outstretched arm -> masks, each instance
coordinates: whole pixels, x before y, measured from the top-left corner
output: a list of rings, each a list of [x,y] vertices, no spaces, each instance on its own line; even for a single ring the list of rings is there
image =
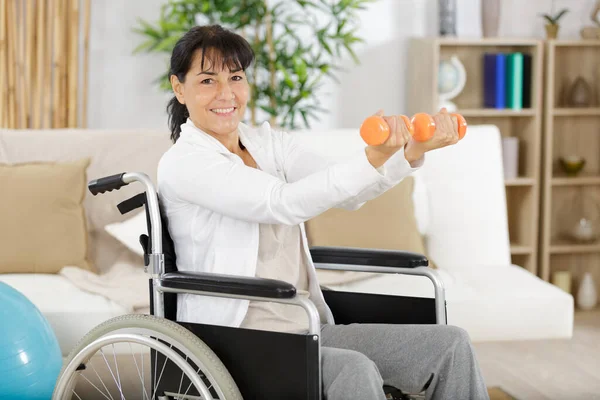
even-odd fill
[[[366,202],[382,194],[400,182],[407,176],[411,174],[422,166],[424,162],[425,153],[432,150],[454,144],[458,141],[458,122],[452,118],[445,109],[441,109],[439,113],[433,116],[436,127],[434,136],[426,142],[419,142],[410,137],[404,147],[386,158],[386,146],[367,146],[365,150],[378,154],[374,158],[381,157],[385,160],[375,165],[381,176],[377,181],[354,197],[338,204],[335,207],[353,210],[360,208]],[[323,154],[317,153],[303,146],[294,134],[280,133],[285,147],[283,152],[286,156],[284,163],[287,179],[291,182],[302,178],[307,175],[331,165],[335,161]],[[384,117],[390,128],[390,132],[396,132],[401,135],[409,136],[409,132],[400,118],[394,117]]]
[[[287,182],[264,172],[247,166],[239,160],[214,151],[200,148],[186,147],[181,146],[164,156],[159,165],[158,174],[158,182],[163,195],[174,200],[195,204],[233,218],[263,223],[275,223],[295,225],[310,219],[339,204],[354,198],[383,178],[369,160],[365,151],[360,151],[346,161],[329,165],[325,168],[309,173],[293,182]]]

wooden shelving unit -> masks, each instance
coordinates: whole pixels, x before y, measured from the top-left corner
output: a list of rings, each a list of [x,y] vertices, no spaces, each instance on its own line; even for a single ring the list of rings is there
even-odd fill
[[[464,39],[446,38],[413,38],[409,47],[408,80],[408,113],[425,112],[433,113],[438,111],[438,103],[437,86],[439,61],[456,54],[466,68],[467,78],[466,85],[462,93],[452,100],[469,124],[496,124],[504,136],[518,137],[520,141],[519,178],[506,180],[507,211],[509,218],[512,262],[537,275],[539,232],[542,140],[541,135],[543,112],[542,90],[543,86],[544,46],[543,41],[532,39],[506,38]],[[532,55],[532,91],[531,108],[518,110],[506,109],[492,109],[483,107],[483,55],[487,52],[524,52]]]
[[[592,219],[596,226],[600,221],[600,41],[580,40],[574,41],[550,40],[545,43],[545,101],[542,209],[542,222],[540,232],[540,243],[541,277],[545,280],[551,280],[553,272],[565,270],[570,271],[575,282],[581,278],[584,272],[591,272],[600,291],[600,240],[589,243],[580,243],[570,238],[569,234],[581,217]],[[567,101],[568,88],[579,75],[590,84],[592,91],[592,102],[588,107],[574,108]],[[570,155],[581,155],[587,160],[584,169],[576,176],[567,176],[560,167],[558,158]]]

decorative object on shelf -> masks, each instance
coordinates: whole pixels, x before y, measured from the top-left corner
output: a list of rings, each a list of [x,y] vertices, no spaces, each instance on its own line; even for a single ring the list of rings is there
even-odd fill
[[[595,241],[597,238],[597,231],[592,221],[586,218],[581,218],[577,224],[572,228],[571,235],[572,239],[578,242],[583,243],[587,243]]]
[[[571,294],[571,273],[568,271],[557,271],[553,273],[552,283],[567,293]]]
[[[482,0],[481,10],[482,14],[482,28],[484,37],[497,37],[498,35],[500,19],[501,3],[500,5],[501,0]]]
[[[575,155],[570,155],[572,156],[559,157],[559,163],[565,173],[570,176],[576,176],[584,167],[587,161],[583,157]]]
[[[589,194],[584,186],[580,186],[571,190],[562,197],[561,204],[557,204],[557,209],[559,213],[557,223],[560,228],[559,236],[561,240],[574,245],[580,245],[596,243],[599,237],[599,232],[598,225],[600,221],[600,205],[596,200],[595,193]]]
[[[482,4],[483,0],[461,0],[457,6],[456,13],[456,37],[463,38],[480,39],[483,37],[482,26],[483,28],[482,19]]]
[[[570,87],[567,94],[567,105],[571,107],[587,107],[591,106],[592,100],[592,89],[590,84],[581,76],[577,76],[577,77],[573,83]]]
[[[581,310],[592,310],[597,304],[597,295],[594,281],[590,272],[586,272],[583,277],[579,285],[577,295],[577,304]]]
[[[456,0],[438,0],[439,14],[439,34],[442,36],[456,36]]]
[[[503,137],[502,140],[502,154],[504,175],[504,179],[512,179],[517,178],[518,174],[519,146],[519,139],[516,137]]]
[[[550,14],[540,14],[547,22],[545,26],[546,34],[546,39],[555,39],[557,38],[560,26],[559,21],[569,10],[566,7],[554,15]]]
[[[438,109],[446,107],[449,112],[454,112],[458,110],[456,104],[450,101],[462,92],[466,84],[466,70],[463,63],[460,60],[457,55],[452,55],[449,60],[444,60],[440,61],[438,75],[438,92],[439,102]]]
[[[586,39],[596,40],[600,39],[600,0],[597,0],[596,4],[590,15],[590,18],[595,26],[586,26],[582,28],[580,32],[581,38]]]
[[[597,0],[597,1],[590,15],[590,17],[592,21],[596,26],[600,27],[600,0]]]

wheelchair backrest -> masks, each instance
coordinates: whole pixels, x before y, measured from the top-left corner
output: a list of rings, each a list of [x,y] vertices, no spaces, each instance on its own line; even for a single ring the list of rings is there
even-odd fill
[[[145,211],[148,234],[141,234],[139,239],[144,252],[144,260],[145,266],[149,266],[149,257],[152,247],[152,226],[150,218],[150,214],[147,205],[146,192],[142,192],[118,204],[118,208],[121,214],[125,214],[144,205]],[[164,258],[164,269],[163,273],[177,272],[176,257],[174,243],[169,233],[168,226],[168,220],[165,215],[163,208],[159,200],[158,202],[159,206],[161,222],[161,235]],[[164,293],[164,314],[167,319],[176,320],[177,308],[176,294],[170,293]],[[150,279],[150,294],[152,294],[152,282]]]
[[[152,248],[152,225],[150,219],[150,215],[147,207],[146,194],[147,193],[143,192],[122,202],[117,206],[122,215],[140,207],[145,206],[145,211],[148,234],[140,234],[140,243],[144,251],[144,262],[147,267],[149,264],[149,255]],[[163,253],[165,258],[164,263],[165,268],[164,273],[173,272],[177,272],[175,250],[173,241],[168,230],[168,221],[166,217],[162,205],[158,200],[161,222],[161,232]]]

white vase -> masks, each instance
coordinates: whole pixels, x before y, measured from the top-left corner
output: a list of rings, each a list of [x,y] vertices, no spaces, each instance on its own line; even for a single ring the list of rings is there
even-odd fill
[[[583,277],[580,283],[577,294],[577,303],[580,309],[585,310],[591,310],[596,306],[597,302],[597,295],[594,281],[590,272],[586,272]]]
[[[504,179],[513,179],[518,177],[519,163],[519,139],[516,137],[503,137],[502,140],[502,154],[504,174]]]
[[[501,0],[482,0],[482,6],[481,10],[482,14],[482,28],[484,37],[497,37],[498,35],[500,22],[501,4]]]

